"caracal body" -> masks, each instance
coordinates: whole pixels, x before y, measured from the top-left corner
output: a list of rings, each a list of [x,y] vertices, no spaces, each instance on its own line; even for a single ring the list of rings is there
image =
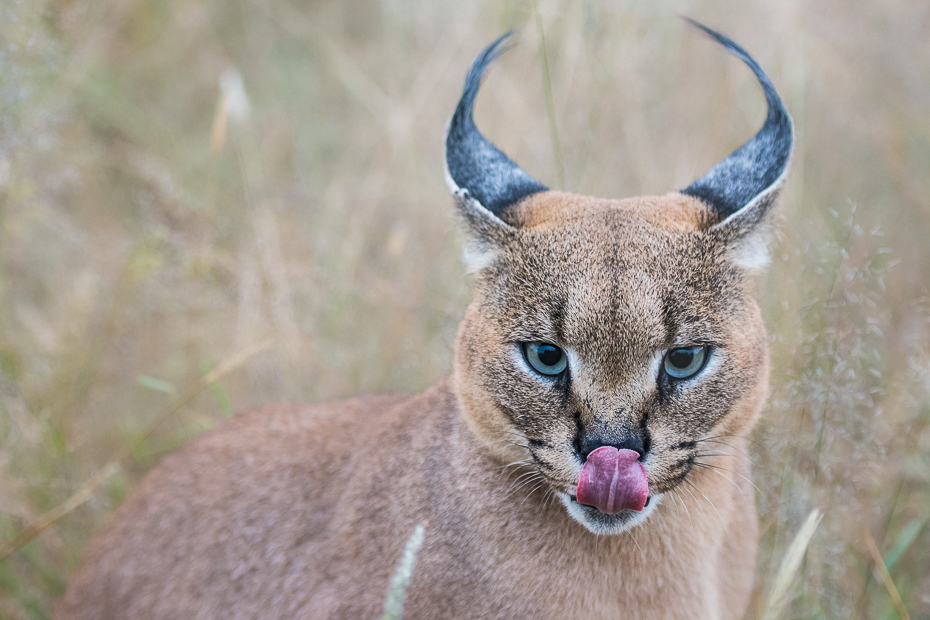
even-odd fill
[[[405,601],[403,619],[738,619],[746,612],[755,566],[757,523],[745,443],[768,394],[767,340],[748,275],[764,265],[771,207],[787,170],[793,141],[790,119],[763,70],[735,42],[707,31],[756,73],[770,106],[766,123],[756,136],[688,188],[661,196],[608,200],[552,191],[534,180],[476,131],[470,113],[484,69],[498,55],[503,38],[485,50],[473,67],[446,136],[446,170],[466,235],[466,260],[476,287],[456,341],[453,376],[419,396],[369,398],[309,407],[270,406],[245,413],[195,439],[148,474],[88,551],[57,612],[61,620],[250,619],[354,619],[380,617],[389,583],[409,536],[421,524],[425,533]]]

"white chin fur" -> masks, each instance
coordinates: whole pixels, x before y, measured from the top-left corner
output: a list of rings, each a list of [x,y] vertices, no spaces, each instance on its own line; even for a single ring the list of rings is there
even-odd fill
[[[592,533],[606,535],[619,534],[643,523],[652,513],[661,500],[662,494],[652,495],[648,504],[643,510],[637,513],[626,511],[612,517],[604,515],[597,519],[592,519],[587,509],[572,500],[568,494],[560,492],[558,494],[569,515]]]

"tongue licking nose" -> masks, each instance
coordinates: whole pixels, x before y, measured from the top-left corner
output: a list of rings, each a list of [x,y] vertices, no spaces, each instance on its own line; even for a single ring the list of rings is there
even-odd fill
[[[604,514],[612,515],[624,510],[641,511],[645,506],[648,495],[648,484],[645,470],[639,459],[639,454],[632,450],[615,448],[611,446],[603,446],[589,453],[586,462],[582,468],[576,494],[578,503],[595,507]]]

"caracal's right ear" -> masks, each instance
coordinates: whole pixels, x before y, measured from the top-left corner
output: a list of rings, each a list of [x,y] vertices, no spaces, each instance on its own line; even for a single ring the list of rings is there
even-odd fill
[[[477,272],[493,263],[498,247],[516,234],[516,230],[500,218],[504,211],[527,196],[549,189],[531,177],[479,132],[473,120],[473,107],[484,73],[492,62],[506,50],[505,44],[514,31],[505,34],[484,49],[475,61],[466,79],[463,93],[454,113],[448,123],[445,142],[445,178],[468,229],[464,256],[469,272]]]
[[[717,215],[717,222],[705,232],[726,247],[735,264],[749,271],[759,270],[767,264],[769,259],[768,246],[771,235],[771,209],[788,172],[794,143],[793,123],[774,86],[759,64],[743,48],[727,37],[688,18],[687,21],[710,36],[743,62],[753,71],[763,90],[767,103],[766,121],[756,135],[681,192],[700,199]]]

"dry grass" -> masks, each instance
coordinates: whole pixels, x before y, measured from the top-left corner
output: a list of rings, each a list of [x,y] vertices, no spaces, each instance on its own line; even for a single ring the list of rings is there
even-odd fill
[[[0,619],[45,618],[86,543],[137,479],[165,453],[237,410],[271,400],[309,402],[367,392],[420,390],[448,373],[452,340],[468,294],[441,165],[441,135],[475,51],[507,28],[520,28],[519,46],[494,70],[476,111],[483,129],[534,176],[569,190],[615,197],[680,189],[750,135],[761,121],[764,103],[749,73],[674,17],[679,12],[720,27],[755,53],[783,93],[797,122],[799,147],[783,205],[784,221],[774,264],[758,284],[773,352],[773,397],[753,448],[763,535],[752,617],[760,617],[786,550],[812,508],[824,514],[786,598],[785,618],[896,618],[898,613],[862,535],[867,528],[910,618],[930,618],[930,208],[930,4],[901,0],[850,5],[839,0],[735,5],[714,0],[539,2],[552,100],[547,111],[535,2],[372,0],[298,4],[169,0],[162,2],[37,0],[0,6],[0,537],[11,541],[24,526],[77,491],[188,386],[197,385],[218,363],[271,334],[281,343],[224,377],[157,428],[91,500],[0,563]],[[241,76],[250,106],[237,105],[232,69]]]

